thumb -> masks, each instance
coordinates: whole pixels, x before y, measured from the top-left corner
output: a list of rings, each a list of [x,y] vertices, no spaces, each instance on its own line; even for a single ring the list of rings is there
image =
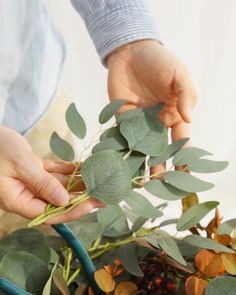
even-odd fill
[[[21,169],[20,175],[20,179],[24,182],[26,186],[30,189],[39,197],[57,206],[61,206],[66,205],[69,201],[69,194],[63,186],[54,176],[47,172],[41,167],[35,163],[31,163],[31,165],[24,165],[23,169]]]
[[[194,107],[196,103],[196,97],[197,97],[195,88],[193,83],[189,75],[186,74],[186,75],[181,78],[181,80],[177,81],[176,81],[174,90],[176,94],[177,98],[177,109],[179,113],[183,120],[187,123],[191,123],[192,117],[192,112]]]

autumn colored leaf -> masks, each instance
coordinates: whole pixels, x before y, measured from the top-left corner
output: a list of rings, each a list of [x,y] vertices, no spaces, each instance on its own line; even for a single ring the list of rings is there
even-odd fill
[[[225,246],[229,246],[231,244],[232,240],[231,236],[226,234],[221,234],[223,235],[216,235],[214,238],[215,241]]]
[[[208,277],[214,277],[222,273],[223,267],[223,263],[220,255],[208,250],[204,249],[203,249],[199,251],[195,257],[195,264],[198,270],[203,274]]]
[[[103,267],[107,272],[108,274],[113,275],[114,270],[113,266],[109,265],[104,265]]]
[[[186,295],[204,295],[204,292],[207,286],[208,282],[205,280],[201,278],[195,276],[191,276],[186,280],[185,285],[185,289]]]
[[[234,254],[229,253],[225,253],[221,255],[223,263],[224,266],[227,273],[231,275],[236,275],[236,253]]]
[[[94,277],[96,282],[101,290],[105,292],[112,292],[115,288],[115,282],[112,276],[104,269],[99,269],[99,270],[95,272]]]
[[[215,233],[216,233],[221,221],[221,220],[218,208],[215,208],[215,214],[214,218],[210,221],[206,228],[207,236],[208,237],[210,238],[214,232]]]
[[[236,250],[236,227],[235,227],[231,235],[232,236],[232,240],[231,247],[233,250]]]
[[[190,194],[186,197],[182,199],[182,211],[183,213],[187,211],[190,208],[195,205],[199,204],[198,198],[196,193],[192,193]]]
[[[130,282],[122,282],[118,284],[115,290],[114,294],[117,295],[134,295],[138,294],[138,289],[136,285],[134,283]]]

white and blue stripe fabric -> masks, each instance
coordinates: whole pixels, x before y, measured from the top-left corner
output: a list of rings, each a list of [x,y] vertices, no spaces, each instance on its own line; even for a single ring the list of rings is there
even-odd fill
[[[5,125],[18,131],[19,133],[24,134],[34,126],[47,110],[58,86],[65,56],[65,46],[60,34],[54,26],[41,0],[0,0],[0,124]],[[149,7],[146,0],[72,0],[73,5],[83,19],[103,64],[105,65],[105,59],[113,50],[131,42],[144,39],[155,39],[160,40],[159,34]]]

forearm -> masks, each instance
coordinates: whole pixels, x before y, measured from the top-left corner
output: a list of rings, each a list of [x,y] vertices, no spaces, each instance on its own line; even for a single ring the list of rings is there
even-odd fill
[[[157,28],[147,0],[99,0],[101,1],[93,0],[71,0],[73,5],[83,18],[92,39],[96,47],[98,53],[104,65],[107,56],[116,49],[127,44],[138,40],[151,39],[160,40],[159,32]]]

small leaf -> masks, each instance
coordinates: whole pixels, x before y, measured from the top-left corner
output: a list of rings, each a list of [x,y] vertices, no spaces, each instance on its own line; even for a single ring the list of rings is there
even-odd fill
[[[231,234],[231,232],[232,232],[236,225],[236,218],[235,218],[228,220],[219,225],[217,232],[220,234]]]
[[[99,269],[94,273],[94,277],[96,282],[101,290],[105,292],[112,292],[115,288],[115,282],[112,276],[108,273],[107,273],[105,269]]]
[[[148,218],[142,217],[138,217],[136,221],[133,223],[132,227],[132,231],[135,232],[139,230],[148,220]]]
[[[128,147],[126,140],[121,137],[109,137],[100,142],[93,147],[92,152],[93,153],[105,150],[118,150],[116,151],[122,150]]]
[[[58,260],[56,264],[53,267],[51,271],[50,277],[49,278],[45,286],[44,287],[42,294],[43,295],[50,295],[51,293],[52,282],[53,276],[54,271],[55,271],[58,264],[59,259],[59,255],[58,257]]]
[[[72,133],[78,137],[78,138],[82,139],[85,137],[86,133],[86,125],[84,119],[82,118],[75,105],[75,103],[71,103],[68,108],[66,112],[66,121],[68,126]]]
[[[218,172],[223,170],[228,166],[228,162],[226,161],[214,161],[206,159],[196,159],[192,161],[187,165],[189,171],[200,173],[211,173]]]
[[[218,275],[221,275],[224,268],[222,260],[220,255],[214,253],[214,252],[204,249],[203,249],[199,251],[195,257],[195,265],[200,272],[206,276],[212,278]]]
[[[181,190],[163,181],[159,180],[151,180],[144,185],[144,187],[148,192],[157,197],[161,199],[168,200],[172,200],[172,201],[180,199],[184,197],[189,194],[188,192]]]
[[[132,176],[134,176],[134,175],[139,169],[145,161],[146,157],[146,156],[141,153],[137,152],[133,151],[135,152],[132,152],[131,156],[126,159],[128,160],[126,160],[129,166],[131,173]]]
[[[156,218],[164,215],[163,214],[160,210],[159,210],[154,207],[146,198],[137,192],[133,191],[131,191],[128,195],[125,201],[136,214],[143,217],[148,218]]]
[[[180,218],[177,224],[177,230],[180,231],[188,230],[189,229],[196,225],[202,219],[213,209],[217,206],[219,205],[219,203],[214,201],[211,201],[203,203],[196,205],[195,205],[188,209]]]
[[[160,223],[158,227],[162,227],[167,226],[173,224],[177,224],[177,223],[179,219],[168,219],[170,220],[166,220]]]
[[[75,156],[74,151],[71,145],[66,141],[60,137],[59,136],[56,132],[53,132],[53,133],[50,139],[50,147],[52,151],[56,156],[65,161],[73,161]]]
[[[132,282],[122,282],[118,284],[115,290],[114,294],[117,295],[136,295],[138,291],[138,289],[136,285]]]
[[[138,277],[143,277],[143,273],[139,265],[139,263],[136,252],[135,250],[136,246],[135,244],[130,244],[126,245],[123,245],[120,249],[120,258],[122,262],[122,266],[131,274]]]
[[[100,137],[100,141],[102,141],[108,138],[114,137],[118,137],[121,136],[120,129],[119,131],[119,126],[114,126],[112,127],[107,129],[102,133]]]
[[[189,139],[190,138],[183,138],[167,146],[166,150],[160,156],[156,157],[151,157],[148,161],[148,163],[149,167],[153,167],[159,164],[161,164],[165,162],[170,158],[174,156],[184,145]]]
[[[62,295],[70,295],[70,292],[65,281],[63,277],[63,272],[61,268],[56,269],[53,273],[53,281],[57,288],[61,291]]]
[[[173,165],[178,166],[182,166],[191,163],[191,161],[195,160],[207,155],[213,155],[210,153],[202,149],[194,147],[187,147],[182,149],[181,149],[175,156],[173,159]]]
[[[165,173],[165,178],[168,182],[170,184],[176,187],[181,190],[189,192],[199,192],[206,191],[214,187],[214,184],[201,180],[187,173],[179,171],[170,171]]]
[[[153,156],[157,156],[161,154],[165,150],[167,146],[167,131],[164,127],[162,123],[157,119],[155,108],[153,109],[143,109],[135,114],[126,119],[121,121],[120,126],[120,130],[122,134],[128,142],[130,150],[138,151],[147,155]]]
[[[117,99],[111,102],[107,105],[104,107],[99,116],[99,123],[102,124],[103,124],[110,120],[114,114],[118,111],[120,107],[127,103],[127,100],[121,99]]]
[[[236,253],[233,254],[229,253],[223,253],[221,256],[223,263],[224,266],[227,273],[231,275],[236,275]]]
[[[186,243],[197,247],[204,248],[212,250],[219,251],[227,253],[236,253],[231,249],[226,247],[216,242],[211,239],[202,237],[198,235],[191,235],[187,236],[182,240]]]
[[[214,279],[210,281],[206,289],[205,294],[206,295],[220,295],[224,294],[231,295],[235,295],[236,285],[236,278],[232,277],[223,276]]]
[[[112,204],[120,202],[125,197],[126,193],[130,190],[131,184],[131,176],[129,167],[126,161],[116,152],[111,150],[98,152],[86,159],[82,166],[81,170],[82,178],[86,186],[88,193],[94,197],[108,204]]]
[[[205,290],[208,284],[207,280],[205,280],[201,278],[195,276],[192,276],[188,277],[185,283],[185,289],[186,295],[204,295]]]
[[[196,193],[192,193],[190,194],[184,198],[182,200],[182,209],[183,213],[187,211],[187,210],[195,205],[199,204],[199,202],[198,197]]]
[[[110,205],[110,206],[106,208],[102,208],[98,210],[97,215],[98,221],[102,227],[103,235],[109,237],[114,237],[119,236],[123,234],[129,233],[129,229],[127,219],[122,209],[117,205]]]
[[[158,247],[159,247],[168,255],[183,265],[187,265],[186,261],[184,259],[181,254],[177,244],[174,239],[170,237],[167,233],[161,230],[159,230],[156,236],[147,236],[143,238],[148,241],[151,245]]]

